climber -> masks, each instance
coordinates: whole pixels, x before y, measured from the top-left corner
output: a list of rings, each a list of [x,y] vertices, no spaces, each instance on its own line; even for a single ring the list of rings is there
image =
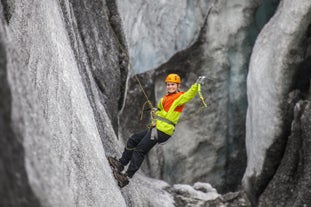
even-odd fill
[[[111,166],[118,171],[117,176],[117,180],[122,184],[118,183],[121,188],[130,183],[128,178],[132,178],[133,176],[140,167],[143,161],[145,156],[150,150],[153,147],[158,143],[165,143],[173,135],[175,127],[183,110],[186,103],[193,99],[198,91],[199,85],[203,83],[205,76],[200,76],[187,92],[179,92],[181,81],[180,75],[174,74],[170,74],[165,78],[167,93],[164,97],[162,97],[157,106],[157,109],[153,109],[151,114],[152,118],[150,128],[141,132],[132,135],[128,140],[121,158],[118,160],[114,158],[108,159]],[[127,164],[130,164],[127,170],[124,174],[122,172]]]

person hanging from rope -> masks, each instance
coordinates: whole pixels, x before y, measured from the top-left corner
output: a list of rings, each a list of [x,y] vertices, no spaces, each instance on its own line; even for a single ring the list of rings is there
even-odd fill
[[[187,92],[180,92],[181,79],[178,74],[169,74],[165,79],[167,94],[161,98],[157,106],[157,109],[152,109],[151,116],[152,117],[149,129],[133,134],[128,140],[125,148],[120,159],[110,157],[108,160],[111,166],[119,172],[115,175],[118,181],[119,186],[122,187],[126,186],[129,182],[129,178],[132,178],[133,176],[140,167],[146,154],[158,143],[166,143],[173,134],[175,130],[175,127],[185,106],[185,104],[192,100],[199,91],[200,87],[204,80],[205,76],[200,76],[196,82],[191,87]],[[129,166],[126,172],[122,173],[124,169],[129,163]]]

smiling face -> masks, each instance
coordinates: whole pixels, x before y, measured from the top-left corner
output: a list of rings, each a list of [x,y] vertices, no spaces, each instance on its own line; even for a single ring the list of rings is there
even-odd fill
[[[167,92],[169,93],[173,93],[177,92],[177,91],[179,88],[179,84],[171,82],[167,82],[166,84]]]

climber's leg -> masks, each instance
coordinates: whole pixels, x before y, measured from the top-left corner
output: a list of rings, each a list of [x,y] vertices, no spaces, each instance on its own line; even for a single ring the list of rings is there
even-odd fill
[[[143,138],[132,152],[132,156],[130,164],[128,169],[126,173],[129,178],[133,177],[133,176],[140,167],[143,161],[145,156],[149,151],[157,142],[157,140],[151,140],[150,138],[151,134],[151,130],[148,130],[148,131]]]
[[[122,156],[119,160],[120,163],[124,166],[126,166],[130,161],[132,157],[133,152],[137,145],[138,145],[148,132],[148,130],[145,130],[138,133],[133,134],[129,139],[128,138],[127,144],[125,148],[123,154],[122,152]]]

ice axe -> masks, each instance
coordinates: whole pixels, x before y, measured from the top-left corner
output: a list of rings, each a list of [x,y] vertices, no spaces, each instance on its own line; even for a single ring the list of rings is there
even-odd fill
[[[206,76],[199,76],[196,82],[197,83],[201,84],[202,86],[204,83],[205,79],[213,81],[217,81],[214,79],[210,78]]]

